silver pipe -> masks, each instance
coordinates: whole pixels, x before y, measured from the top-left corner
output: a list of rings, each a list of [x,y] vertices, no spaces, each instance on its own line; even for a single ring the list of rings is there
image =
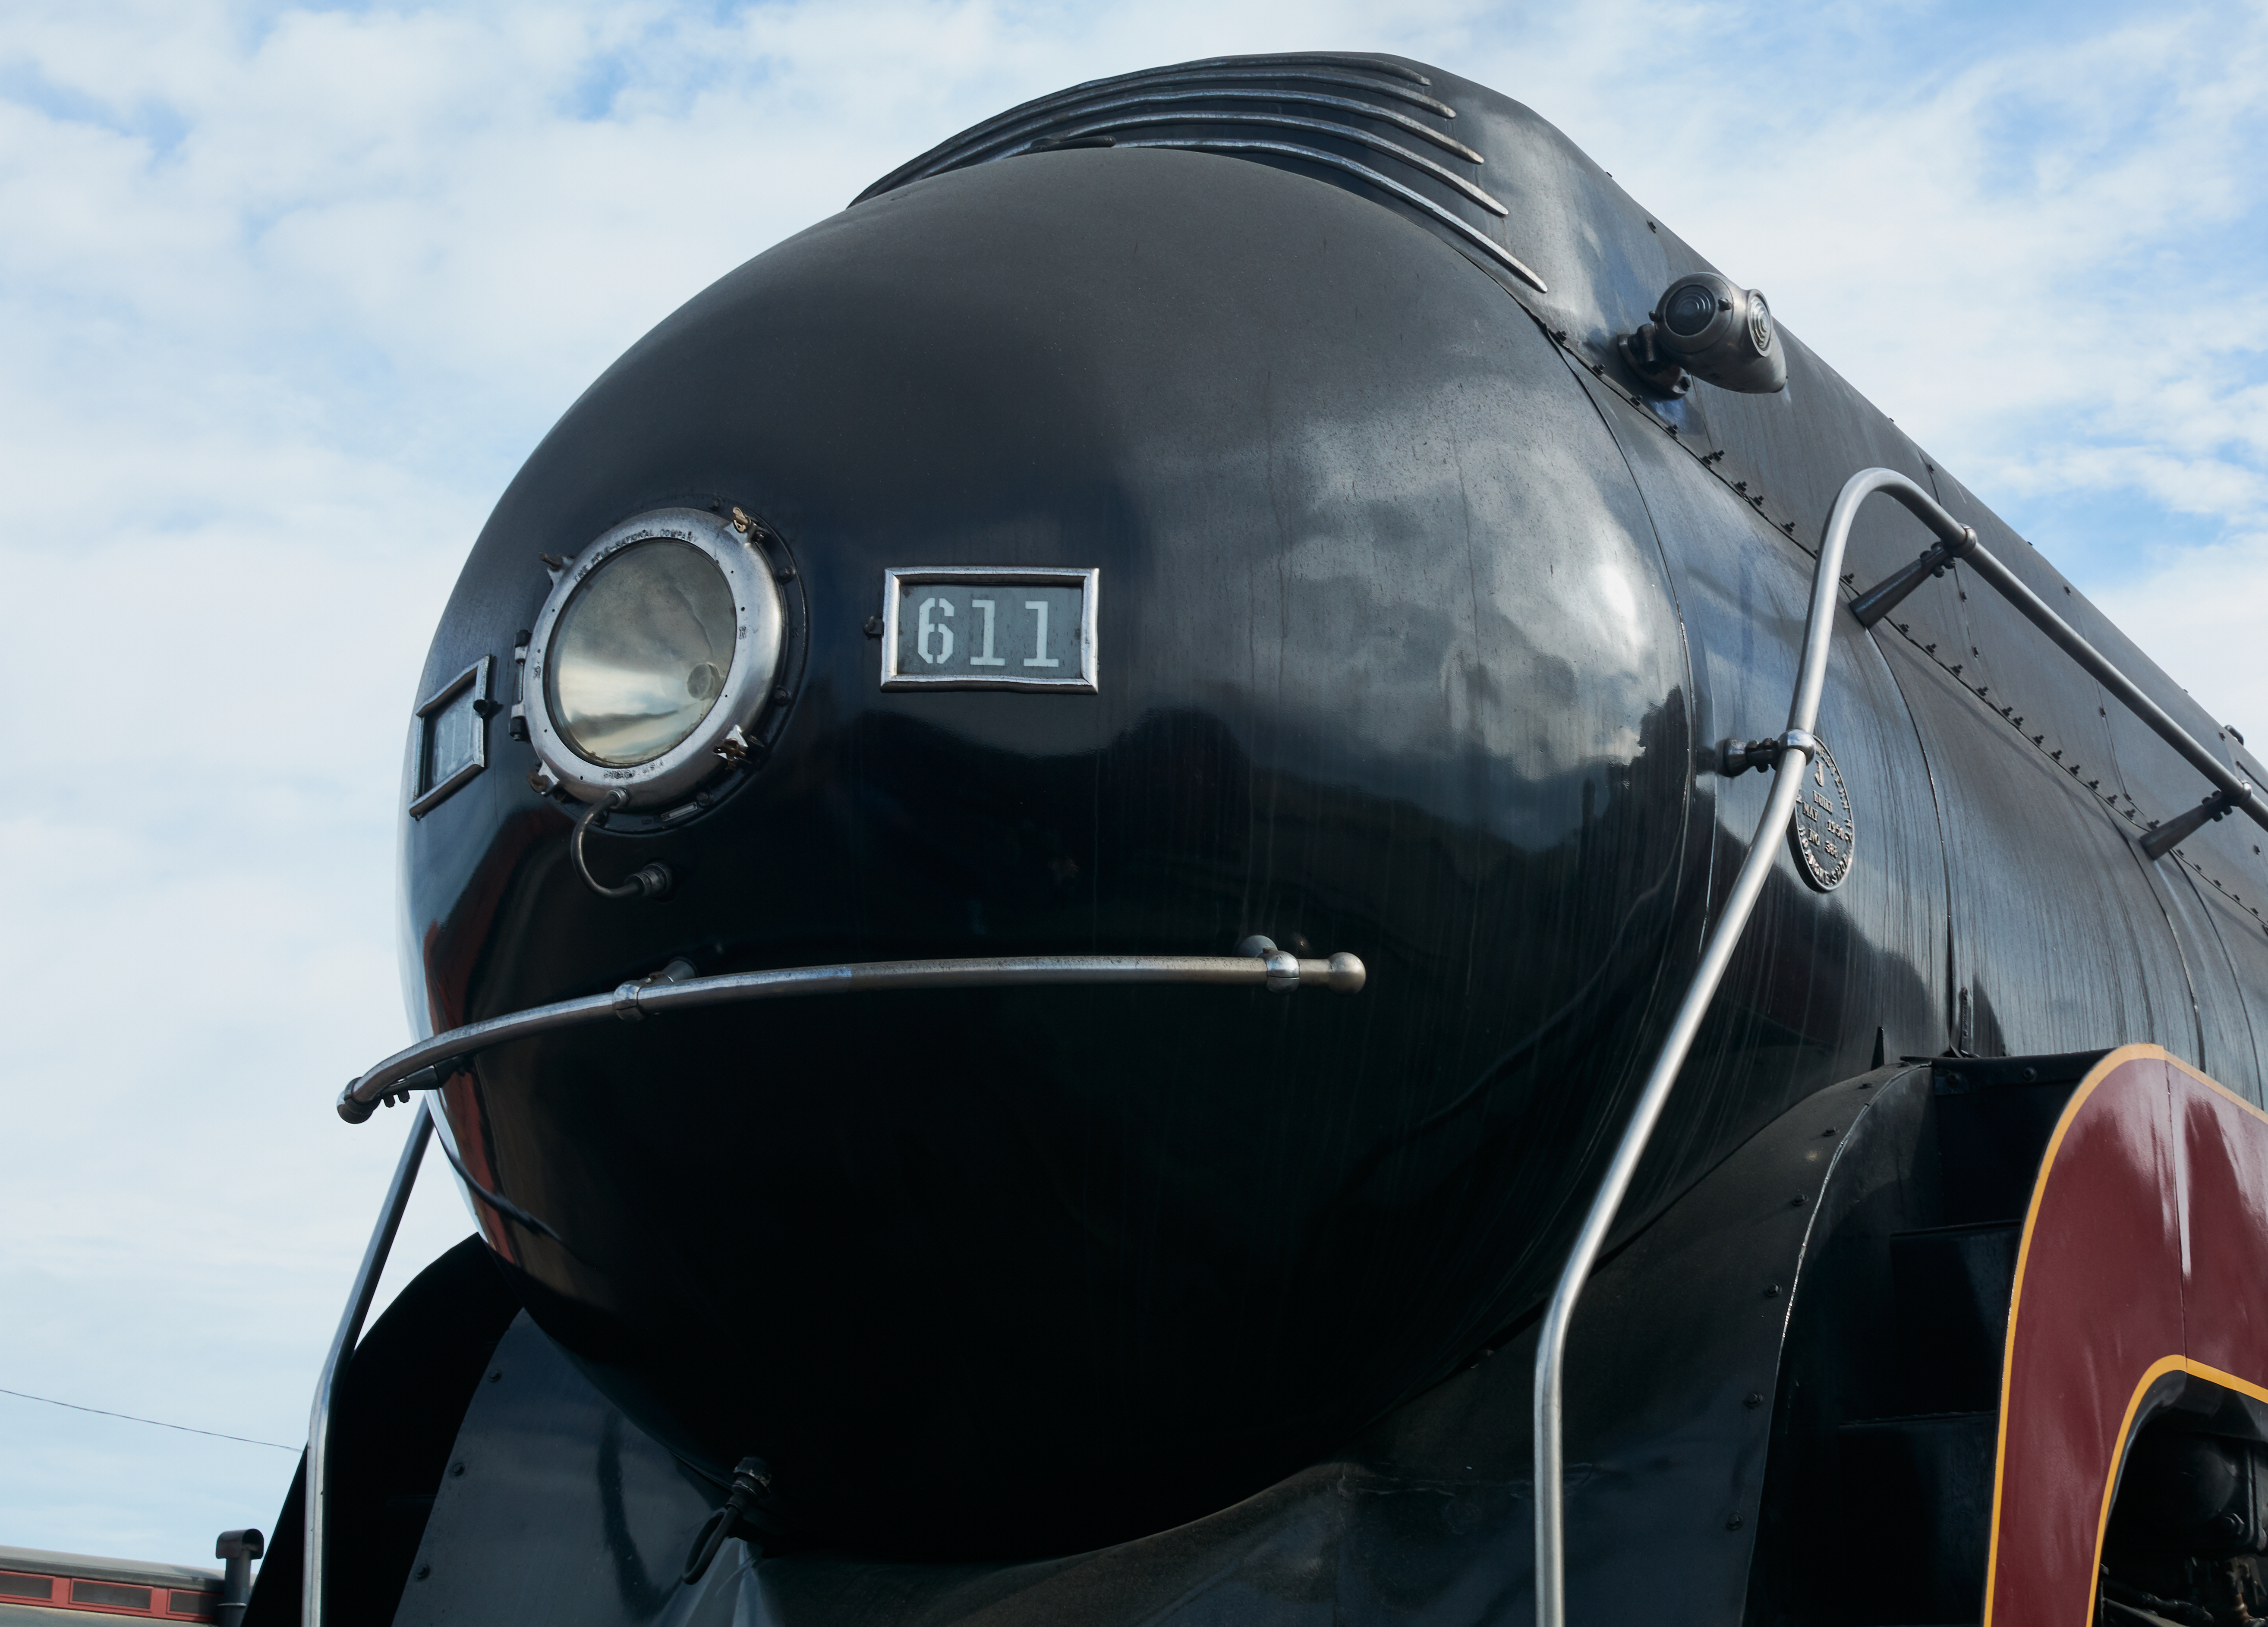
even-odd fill
[[[1195,983],[1266,988],[1280,993],[1318,985],[1343,994],[1358,992],[1367,977],[1362,961],[1344,952],[1324,959],[1301,959],[1270,946],[1261,953],[1224,957],[1141,955],[1003,957],[846,963],[701,977],[674,976],[679,962],[659,977],[627,982],[610,993],[563,1001],[460,1027],[406,1048],[352,1080],[338,1100],[337,1110],[350,1123],[364,1122],[385,1098],[438,1086],[446,1076],[416,1077],[486,1046],[613,1018],[631,1020],[669,1010],[757,999],[879,990],[1021,985]]]
[[[1699,1027],[1773,865],[1816,740],[1813,733],[1823,686],[1836,609],[1839,570],[1856,511],[1868,496],[1884,491],[1914,511],[1942,535],[1966,530],[1912,482],[1893,471],[1876,467],[1852,475],[1837,497],[1816,563],[1799,669],[1772,787],[1749,849],[1560,1276],[1539,1333],[1533,1394],[1535,1582],[1538,1627],[1565,1627],[1563,1366],[1572,1314]]]
[[[339,1384],[360,1336],[386,1262],[403,1217],[432,1127],[429,1101],[420,1101],[414,1110],[412,1122],[378,1222],[366,1248],[349,1301],[322,1367],[311,1412],[304,1484],[304,1527],[301,1627],[321,1627],[325,1616],[330,1445]]]
[[[2182,726],[1995,556],[1980,545],[1972,529],[1948,530],[1955,522],[1909,480],[1884,487],[1939,534],[1940,542],[1853,600],[1852,612],[1862,626],[1872,628],[1932,575],[1966,560],[1973,571],[2195,768],[2218,790],[2220,797],[2208,799],[2208,813],[2180,816],[2143,841],[2146,853],[2154,861],[2205,820],[2237,808],[2268,829],[2268,803],[2249,779],[2226,763]]]

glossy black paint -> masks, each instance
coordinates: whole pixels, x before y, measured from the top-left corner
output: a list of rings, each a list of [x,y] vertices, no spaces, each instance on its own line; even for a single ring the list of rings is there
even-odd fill
[[[1074,1557],[1007,1564],[887,1563],[836,1553],[727,1554],[698,1587],[676,1588],[664,1577],[709,1509],[679,1468],[585,1382],[556,1346],[523,1319],[492,1362],[504,1379],[475,1393],[449,1455],[467,1472],[442,1480],[396,1622],[401,1627],[464,1622],[578,1627],[770,1620],[792,1627],[967,1623],[1116,1627],[1152,1621],[1219,1624],[1522,1621],[1531,1613],[1528,1410],[1532,1327],[1314,1462],[1233,1506],[1183,1526]],[[1627,1605],[1638,1562],[1648,1597],[1676,1601],[1682,1618],[1738,1622],[1747,1599],[1770,1609],[1788,1579],[1809,1582],[1813,1549],[1791,1550],[1787,1527],[1826,1509],[1825,1552],[1838,1553],[1831,1483],[1804,1454],[1868,1393],[1847,1376],[1881,1382],[1893,1368],[1886,1329],[1871,1366],[1863,1359],[1887,1273],[1887,1240],[1900,1227],[1938,1218],[1930,1069],[1891,1066],[1811,1095],[1750,1138],[1604,1265],[1573,1329],[1569,1400],[1571,1602],[1580,1619],[1611,1619]],[[1822,1362],[1836,1362],[1841,1387],[1791,1405],[1786,1372],[1810,1384]],[[1797,1366],[1783,1368],[1792,1321]]]
[[[709,1513],[708,1488],[601,1398],[523,1314],[504,1333],[466,1409],[398,1602],[387,1617],[397,1627],[442,1627],[518,1621],[561,1627],[684,1620],[679,1576],[688,1535]]]
[[[488,1212],[486,1233],[533,1316],[641,1426],[713,1477],[759,1451],[806,1540],[895,1557],[1056,1554],[1160,1529],[1283,1481],[1453,1373],[1534,1311],[1762,805],[1764,780],[1712,773],[1713,742],[1782,727],[1811,559],[1834,490],[1873,463],[1911,472],[2204,739],[2219,731],[2032,553],[1790,335],[1786,394],[1640,401],[1613,349],[1674,275],[1709,268],[1528,111],[1430,69],[1509,216],[1467,215],[1546,279],[1541,294],[1337,172],[1193,152],[1068,150],[978,166],[883,192],[749,262],[659,327],[595,384],[528,460],[475,545],[429,658],[425,686],[511,646],[549,586],[538,562],[652,506],[741,504],[777,532],[799,569],[809,642],[768,761],[696,819],[593,847],[616,870],[661,858],[681,879],[663,905],[599,900],[567,868],[567,813],[526,789],[527,749],[490,731],[491,769],[404,833],[407,917],[436,1027],[604,988],[685,953],[703,971],[924,954],[1225,951],[1248,932],[1366,959],[1371,985],[1351,1001],[1197,990],[883,996],[691,1016],[496,1049],[446,1091],[448,1129],[469,1170],[559,1231],[557,1243]],[[1627,1234],[1793,1104],[1889,1055],[2158,1042],[2257,1100],[2268,961],[2260,857],[2230,821],[2152,867],[2133,839],[2203,789],[2032,631],[1955,571],[1872,634],[1839,624],[1822,724],[1860,821],[1853,874],[1829,895],[1776,872],[1624,1218]],[[1100,566],[1101,695],[883,694],[866,634],[887,565]],[[1856,529],[1850,562],[1862,587],[1926,545],[1919,526],[1882,504]]]

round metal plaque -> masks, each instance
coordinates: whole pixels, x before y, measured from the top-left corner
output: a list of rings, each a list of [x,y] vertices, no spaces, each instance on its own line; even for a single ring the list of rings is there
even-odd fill
[[[1809,884],[1821,892],[1831,891],[1843,882],[1850,872],[1855,840],[1855,821],[1848,792],[1832,755],[1822,742],[1815,757],[1803,768],[1804,786],[1791,821],[1790,840],[1799,865]]]

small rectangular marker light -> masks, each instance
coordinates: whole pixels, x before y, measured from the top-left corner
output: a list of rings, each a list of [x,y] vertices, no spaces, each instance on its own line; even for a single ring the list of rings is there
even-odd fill
[[[409,813],[420,818],[486,767],[486,714],[493,709],[490,696],[494,658],[484,655],[416,708],[416,767]]]

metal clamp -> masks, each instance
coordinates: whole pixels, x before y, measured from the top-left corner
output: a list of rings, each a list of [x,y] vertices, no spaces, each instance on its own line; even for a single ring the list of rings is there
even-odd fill
[[[2155,862],[2207,823],[2216,821],[2235,809],[2237,802],[2227,791],[2217,791],[2205,798],[2198,806],[2161,824],[2155,824],[2139,842],[2146,857]]]
[[[1947,567],[1975,552],[1980,544],[1974,528],[1960,526],[1958,536],[1943,537],[1912,562],[1853,600],[1852,613],[1862,627],[1872,628],[1926,579],[1942,577]]]
[[[608,993],[562,1001],[451,1029],[400,1051],[350,1081],[336,1102],[339,1115],[350,1124],[366,1122],[380,1102],[406,1099],[412,1091],[435,1089],[462,1068],[470,1054],[487,1046],[608,1019],[634,1021],[659,1011],[770,998],[895,990],[1032,985],[1195,983],[1266,988],[1279,993],[1318,986],[1343,995],[1359,992],[1367,981],[1362,960],[1344,951],[1323,959],[1300,958],[1277,949],[1271,940],[1253,938],[1234,957],[1145,955],[1001,957],[849,963],[696,977],[689,961],[674,961],[655,976],[627,982]]]
[[[1788,752],[1796,752],[1808,758],[1817,756],[1820,746],[1816,737],[1805,731],[1791,729],[1778,738],[1749,741],[1729,740],[1720,743],[1717,754],[1719,772],[1728,777],[1737,777],[1751,768],[1775,768]]]
[[[672,985],[688,982],[695,976],[696,969],[692,962],[681,957],[671,961],[659,972],[649,977],[628,981],[617,987],[613,997],[613,1012],[619,1020],[634,1022],[643,1020],[644,1014],[638,1001],[645,989],[661,985]]]
[[[659,900],[668,896],[674,880],[669,867],[659,861],[650,862],[632,873],[624,882],[611,887],[600,882],[590,871],[585,853],[585,836],[594,821],[602,822],[607,814],[627,805],[630,793],[618,787],[601,801],[590,805],[577,821],[570,846],[575,872],[593,891],[603,897],[616,899],[644,897]]]

